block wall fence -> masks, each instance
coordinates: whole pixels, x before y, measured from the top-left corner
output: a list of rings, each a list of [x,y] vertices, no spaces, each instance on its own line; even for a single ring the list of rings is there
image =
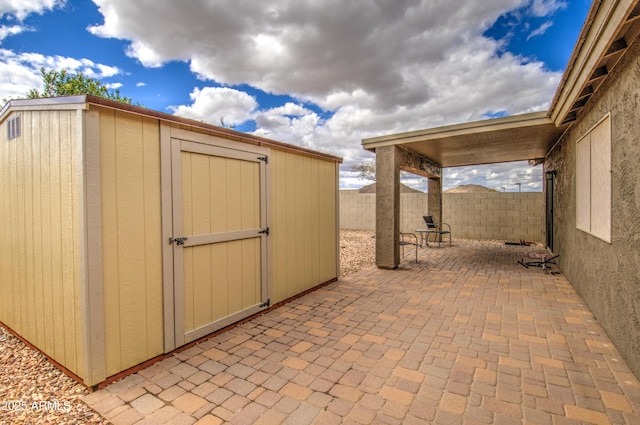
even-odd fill
[[[443,221],[451,225],[453,238],[467,239],[519,241],[523,240],[542,243],[544,239],[544,198],[542,192],[498,192],[494,193],[443,193]],[[340,228],[345,229],[375,231],[375,194],[361,193],[357,190],[340,190]],[[401,193],[400,224],[402,232],[413,232],[417,229],[425,227],[422,217],[427,212],[428,198],[427,193]]]

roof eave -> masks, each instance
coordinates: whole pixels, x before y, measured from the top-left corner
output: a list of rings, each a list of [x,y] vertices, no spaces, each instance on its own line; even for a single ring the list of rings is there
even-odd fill
[[[372,151],[377,147],[402,144],[439,139],[449,137],[469,135],[518,128],[553,124],[553,122],[548,116],[547,110],[530,113],[456,124],[408,132],[363,139],[362,144],[365,149]]]
[[[555,93],[549,110],[551,118],[557,126],[567,123],[567,118],[575,106],[575,102],[580,98],[583,91],[596,72],[608,49],[618,36],[621,29],[626,23],[626,19],[637,5],[637,0],[595,0],[591,7],[558,88]]]

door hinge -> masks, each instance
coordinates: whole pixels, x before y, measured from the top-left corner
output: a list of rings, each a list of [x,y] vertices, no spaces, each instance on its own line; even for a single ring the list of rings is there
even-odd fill
[[[260,234],[266,234],[266,236],[269,236],[270,232],[270,228],[268,227],[258,232]]]
[[[185,237],[182,237],[176,238],[171,237],[170,239],[169,237],[169,243],[172,244],[175,242],[178,245],[184,245],[185,241],[189,238]]]
[[[262,308],[263,307],[270,307],[270,300],[269,298],[266,302],[258,306]]]
[[[266,164],[268,164],[269,160],[268,156],[261,156],[263,157],[258,157],[257,159],[262,161]]]

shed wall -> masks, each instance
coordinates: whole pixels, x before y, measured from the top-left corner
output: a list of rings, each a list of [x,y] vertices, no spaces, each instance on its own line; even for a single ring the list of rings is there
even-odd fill
[[[317,158],[292,153],[274,148],[270,157],[271,173],[271,228],[272,241],[271,258],[273,282],[272,303],[281,301],[337,277],[337,163]]]
[[[106,371],[107,377],[161,354],[163,350],[162,240],[161,223],[160,152],[160,133],[158,120],[106,109],[99,109],[102,224],[102,240]]]
[[[81,377],[85,376],[82,300],[83,264],[83,212],[81,127],[82,123],[82,111],[69,110],[48,112],[24,111],[12,113],[8,118],[21,114],[22,136],[8,141],[6,127],[2,126],[0,153],[0,224],[0,320],[31,343],[69,370]]]
[[[637,137],[640,132],[640,43],[636,41],[598,91],[591,99],[574,124],[545,160],[545,171],[556,171],[556,183],[554,189],[554,252],[560,255],[559,265],[572,284],[581,294],[598,320],[636,375],[640,376],[640,272],[640,150]],[[576,142],[604,117],[610,113],[611,123],[611,244],[576,228]]]
[[[163,353],[168,323],[165,316],[163,286],[163,196],[172,196],[161,183],[161,119],[93,105],[77,104],[70,110],[21,111],[23,136],[9,141],[3,124],[0,151],[0,220],[5,224],[0,229],[0,320],[72,372],[91,385]],[[267,192],[271,198],[269,216],[271,231],[267,268],[272,280],[272,303],[279,302],[337,277],[337,163],[333,160],[271,146]]]

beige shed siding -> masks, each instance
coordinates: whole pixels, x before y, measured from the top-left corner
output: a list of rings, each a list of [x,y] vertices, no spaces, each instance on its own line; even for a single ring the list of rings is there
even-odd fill
[[[121,110],[117,106],[83,102],[56,105],[27,104],[18,102],[2,123],[20,113],[22,136],[8,141],[5,124],[0,135],[0,222],[0,320],[90,385],[173,349],[171,337],[176,320],[171,311],[166,313],[163,287],[173,294],[173,274],[164,277],[172,282],[163,282],[163,252],[167,245],[163,235],[162,208],[172,208],[170,178],[164,163],[164,193],[161,182],[161,117]],[[337,160],[265,141],[270,153],[266,173],[268,210],[260,212],[271,228],[265,260],[259,255],[265,247],[256,240],[229,243],[228,272],[259,276],[257,269],[265,270],[272,285],[250,279],[241,299],[230,300],[242,306],[260,302],[256,288],[276,303],[337,277]],[[243,191],[242,203],[256,203],[255,171],[244,170],[242,184],[252,190]],[[250,209],[232,210],[240,201],[231,199],[230,217],[257,227],[255,216],[245,216]],[[192,327],[211,319],[206,311],[194,311]],[[249,266],[235,261],[242,256],[261,260]],[[228,143],[237,145],[246,141],[229,137]],[[171,270],[173,258],[165,256],[166,268]],[[165,233],[173,225],[171,220],[165,222]],[[256,139],[253,144],[260,146],[263,141]],[[232,161],[226,161],[226,173]]]
[[[273,284],[272,303],[281,301],[320,284],[337,277],[336,230],[336,193],[337,187],[335,162],[292,153],[273,148],[270,159],[271,175],[271,222],[272,248],[271,252]]]
[[[163,353],[162,267],[160,161],[159,128],[158,120],[100,108],[100,114],[103,260],[106,372],[109,376]]]
[[[0,320],[62,365],[80,376],[84,376],[83,342],[81,322],[79,318],[80,302],[81,266],[79,261],[82,227],[79,216],[81,209],[81,154],[78,111],[56,111],[46,112],[22,111],[22,137],[6,141],[6,129],[2,126],[2,145],[0,149],[0,185],[3,195],[0,202],[1,241],[0,250]]]

